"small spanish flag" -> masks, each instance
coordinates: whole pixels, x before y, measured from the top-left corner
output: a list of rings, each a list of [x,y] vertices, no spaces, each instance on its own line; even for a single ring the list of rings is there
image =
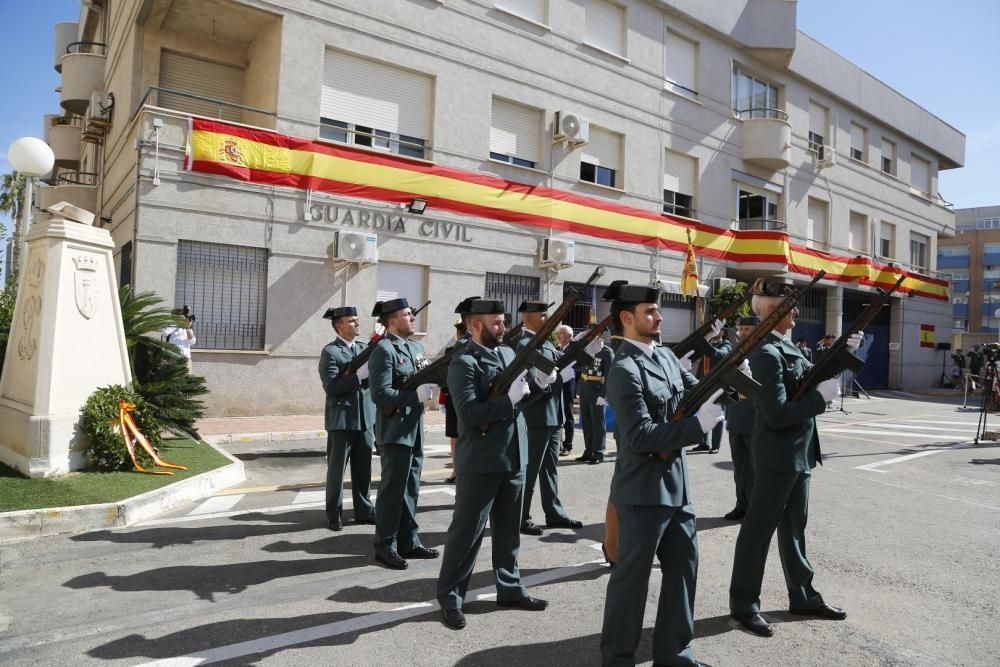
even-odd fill
[[[695,251],[691,236],[691,231],[689,227],[687,230],[687,240],[688,244],[686,257],[681,278],[681,289],[682,293],[685,297],[698,295],[698,284],[699,278],[697,270],[697,265]]]
[[[920,347],[933,348],[935,347],[935,326],[930,324],[920,324]]]

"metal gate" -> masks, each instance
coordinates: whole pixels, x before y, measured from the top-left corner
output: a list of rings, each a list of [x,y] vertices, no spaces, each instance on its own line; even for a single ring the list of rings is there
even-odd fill
[[[815,353],[816,345],[827,332],[825,323],[826,317],[827,295],[826,290],[814,288],[806,292],[798,306],[799,314],[792,332],[792,342],[796,342],[800,338],[805,338],[807,346]]]
[[[864,389],[883,389],[888,387],[889,357],[889,335],[892,301],[883,307],[871,324],[864,329],[865,340],[857,354],[867,362],[856,378]],[[851,324],[871,302],[871,294],[845,291],[843,307],[843,328],[845,332]]]
[[[484,298],[499,300],[504,303],[505,311],[505,321],[508,328],[518,319],[517,310],[522,301],[529,300],[538,300],[540,293],[540,279],[536,277],[501,273],[493,273],[487,272],[485,279]]]
[[[685,297],[679,294],[663,293],[660,297],[660,313],[662,318],[661,329],[661,342],[665,345],[675,344],[691,333],[694,327],[695,299]]]

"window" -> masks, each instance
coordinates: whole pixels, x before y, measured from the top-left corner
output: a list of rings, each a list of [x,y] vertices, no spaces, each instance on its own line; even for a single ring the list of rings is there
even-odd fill
[[[689,217],[695,217],[694,197],[697,180],[697,162],[694,158],[668,150],[665,154],[664,183],[663,188],[664,200],[663,213]]]
[[[931,191],[930,176],[930,164],[928,160],[922,158],[915,154],[911,153],[911,186],[923,193],[928,195]]]
[[[233,245],[179,240],[177,250],[177,269],[175,289],[175,303],[177,307],[186,305],[197,316],[195,349],[264,350],[268,257],[268,249]]]
[[[771,118],[786,119],[786,115],[779,107],[778,90],[776,86],[758,79],[753,75],[737,67],[733,71],[732,103],[734,112],[740,119]]]
[[[490,136],[490,158],[521,166],[534,168],[539,160],[541,141],[542,111],[509,102],[495,97],[493,103]]]
[[[194,114],[237,122],[241,120],[241,110],[232,106],[220,105],[217,101],[233,104],[243,104],[244,70],[240,68],[213,62],[162,49],[160,58],[159,87],[196,96],[181,95],[162,91],[158,92],[156,102],[159,106]]]
[[[1000,217],[991,217],[987,218],[978,218],[975,225],[975,228],[982,229],[991,229],[1000,228]]]
[[[928,259],[929,237],[911,231],[910,238],[910,266],[920,271],[925,271],[929,268]]]
[[[851,134],[851,141],[850,156],[852,159],[867,163],[867,129],[860,125],[852,122],[850,126]]]
[[[740,182],[737,186],[737,217],[739,229],[746,230],[784,231],[787,227],[783,221],[778,220],[778,211],[781,195],[777,193]]]
[[[960,257],[964,256],[966,257],[970,255],[970,245],[938,245],[938,257]]]
[[[895,176],[896,174],[896,147],[895,143],[883,138],[881,144],[881,169],[883,173],[889,174]]]
[[[377,282],[376,301],[390,300],[402,297],[406,298],[411,308],[416,311],[426,300],[426,270],[425,266],[385,262],[379,262],[377,266]],[[417,316],[415,324],[417,331],[426,331],[427,311],[426,309]]]
[[[621,160],[622,135],[591,125],[589,143],[583,146],[581,154],[580,180],[615,188],[619,188],[621,179],[619,175]]]
[[[863,214],[852,211],[850,214],[848,244],[849,249],[863,253],[867,253],[868,249],[867,217]]]
[[[828,108],[811,101],[809,103],[809,123],[808,146],[809,150],[815,153],[820,160],[825,159],[825,141],[828,131]]]
[[[131,240],[122,245],[120,257],[120,272],[119,287],[131,285],[132,273],[132,253],[133,245]]]
[[[589,0],[585,6],[585,44],[607,52],[624,57],[626,52],[625,45],[626,28],[625,13],[625,8],[604,0]]]
[[[829,206],[827,202],[809,197],[808,202],[807,216],[806,247],[824,250],[828,249],[828,210]]]
[[[882,221],[880,225],[879,240],[879,256],[884,259],[895,259],[895,225],[886,221]]]
[[[485,278],[484,298],[502,301],[505,305],[506,321],[509,328],[517,317],[517,309],[522,301],[529,300],[538,300],[540,296],[540,279],[536,277],[504,273],[497,273],[487,272]]]
[[[547,21],[546,10],[547,0],[496,0],[495,6],[501,10],[532,22],[544,25]]]
[[[431,126],[432,81],[430,77],[327,49],[325,57],[321,101],[320,138],[364,146],[418,158],[424,157]]]
[[[697,96],[697,57],[698,47],[696,43],[667,29],[665,44],[666,62],[666,86],[669,90],[688,96]]]

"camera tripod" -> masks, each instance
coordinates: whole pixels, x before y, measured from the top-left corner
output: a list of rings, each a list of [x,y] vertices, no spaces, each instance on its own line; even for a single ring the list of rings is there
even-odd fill
[[[979,417],[974,443],[978,445],[985,437],[987,426],[987,418],[989,410],[997,408],[997,398],[995,394],[997,378],[996,360],[988,358],[984,365],[986,372],[986,376],[982,384],[983,391]]]

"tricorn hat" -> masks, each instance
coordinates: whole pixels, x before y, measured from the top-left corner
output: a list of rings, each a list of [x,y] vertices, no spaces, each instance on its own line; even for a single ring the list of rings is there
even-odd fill
[[[761,321],[759,317],[755,316],[748,316],[739,318],[738,323],[739,326],[756,326],[760,325]]]
[[[388,315],[392,313],[409,307],[408,300],[404,297],[378,302],[377,301],[373,309],[372,316],[378,317]]]
[[[336,320],[341,317],[350,316],[357,316],[357,309],[352,306],[331,308],[327,309],[323,316],[324,319]]]
[[[602,300],[612,302],[626,304],[649,303],[659,303],[660,292],[658,288],[641,285],[630,285],[626,280],[616,280],[611,283],[604,293]]]
[[[483,298],[480,296],[472,296],[464,299],[457,305],[454,311],[457,315],[458,314],[464,315],[469,314],[469,304],[473,301],[480,300]]]
[[[758,278],[753,284],[751,288],[751,294],[755,295],[773,297],[785,297],[794,294],[797,290],[794,284],[785,280],[777,278],[766,279],[764,278]]]
[[[473,315],[482,314],[501,314],[505,312],[505,306],[502,301],[489,299],[474,298],[466,300],[468,309],[465,314]]]
[[[521,303],[518,309],[518,313],[545,312],[548,310],[548,304],[541,301],[530,301],[526,300]]]

